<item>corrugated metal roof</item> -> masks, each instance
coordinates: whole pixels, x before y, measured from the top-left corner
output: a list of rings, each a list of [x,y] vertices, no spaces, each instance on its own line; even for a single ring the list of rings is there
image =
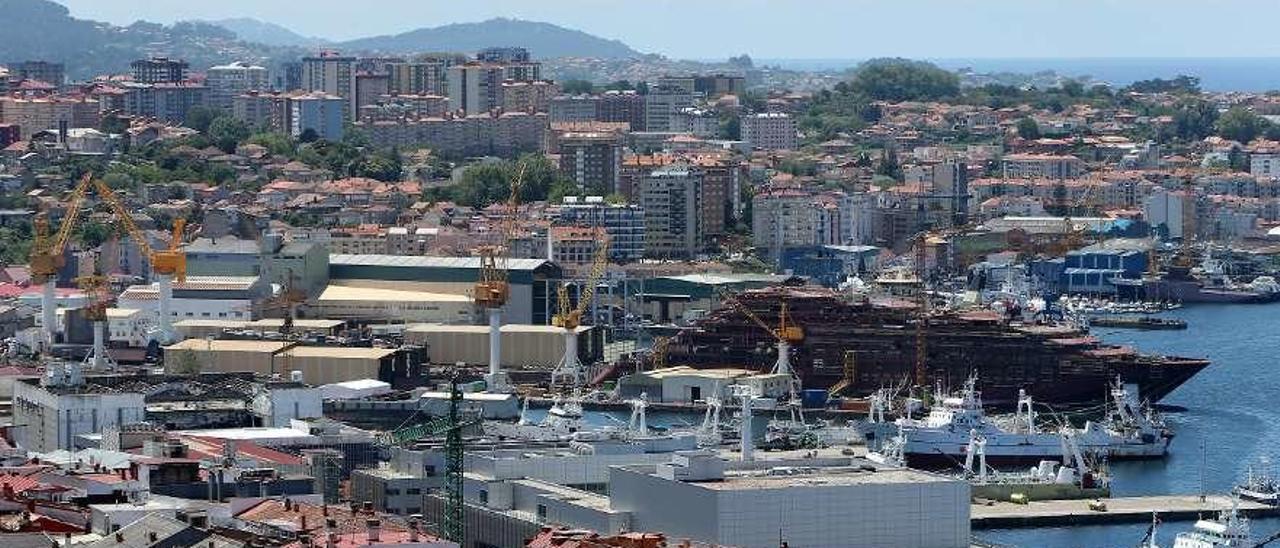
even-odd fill
[[[330,265],[377,266],[419,268],[446,268],[479,269],[481,260],[477,257],[412,256],[335,254],[330,256]],[[509,259],[506,264],[509,270],[532,271],[551,263],[544,259]]]

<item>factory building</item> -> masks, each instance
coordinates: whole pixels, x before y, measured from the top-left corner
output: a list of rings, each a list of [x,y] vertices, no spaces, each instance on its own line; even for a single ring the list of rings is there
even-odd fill
[[[425,347],[431,363],[480,365],[488,363],[489,326],[461,325],[419,324],[407,327],[404,333],[405,343]],[[501,327],[501,365],[505,368],[521,368],[527,366],[555,366],[564,356],[564,330],[553,326],[520,324],[506,324]],[[603,359],[603,336],[601,330],[588,326],[579,326],[576,330],[580,363],[591,364]]]
[[[711,450],[667,453],[652,462],[607,466],[607,489],[586,490],[566,485],[570,477],[536,469],[552,467],[514,462],[517,472],[507,473],[505,466],[492,476],[468,465],[465,489],[469,522],[486,537],[480,541],[496,545],[506,541],[505,536],[550,523],[604,532],[661,531],[670,537],[744,548],[776,548],[782,542],[792,546],[958,548],[970,546],[969,485],[962,480],[903,468],[883,467],[850,457],[818,456],[751,462],[727,461]],[[440,506],[432,496],[425,504],[429,520]],[[597,454],[578,458],[618,460],[615,456]],[[562,460],[536,453],[530,460]],[[514,463],[497,461],[507,467]]]
[[[424,257],[381,255],[331,255],[329,259],[329,276],[333,284],[349,287],[362,287],[469,296],[479,276],[480,260],[474,257]],[[517,324],[548,324],[556,304],[555,282],[561,277],[561,269],[550,261],[539,259],[512,259],[507,262],[511,295],[503,314],[503,322]]]
[[[165,367],[169,373],[214,372],[246,372],[318,384],[324,384],[365,379],[376,379],[401,387],[415,386],[422,379],[419,373],[419,365],[423,360],[422,352],[411,349],[394,349],[324,346],[302,346],[292,341],[188,339],[165,348]]]
[[[20,379],[14,382],[13,421],[26,427],[14,429],[14,441],[29,451],[44,452],[95,446],[95,439],[103,430],[123,428],[145,422],[171,429],[235,427],[288,424],[289,420],[318,417],[320,411],[320,390],[295,382],[258,380],[251,374],[206,373],[195,376],[152,375],[82,376],[74,370],[54,367],[41,379]]]
[[[476,308],[472,299],[468,295],[367,287],[352,287],[330,283],[311,306],[311,313],[316,316],[364,322],[422,322],[470,324],[476,321]]]
[[[707,400],[714,395],[727,402],[730,398],[729,389],[730,385],[743,385],[750,386],[765,398],[779,398],[787,395],[790,385],[790,375],[764,374],[744,369],[696,369],[685,365],[630,374],[619,379],[620,395],[624,398],[634,398],[644,394],[649,401],[676,403],[689,403]]]
[[[183,319],[174,323],[174,328],[179,340],[190,339],[222,338],[229,333],[240,332],[240,333],[253,332],[262,333],[279,332],[283,324],[283,318],[271,318],[255,320],[195,319]],[[346,321],[327,319],[308,319],[298,318],[293,321],[293,332],[321,335],[340,335],[346,326]]]

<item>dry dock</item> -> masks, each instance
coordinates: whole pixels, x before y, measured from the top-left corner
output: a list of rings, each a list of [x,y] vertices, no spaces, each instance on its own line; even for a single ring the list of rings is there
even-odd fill
[[[1203,502],[1198,494],[1181,496],[1164,496],[1130,497],[1103,499],[1107,507],[1105,512],[1089,510],[1088,500],[1057,500],[1033,501],[1026,504],[1015,504],[1007,502],[975,503],[971,506],[971,524],[974,529],[983,529],[1150,521],[1152,513],[1157,513],[1163,521],[1192,520],[1202,515],[1207,516],[1230,506],[1231,498],[1224,496],[1208,496]],[[1242,499],[1239,504],[1240,511],[1247,516],[1280,516],[1280,508]]]

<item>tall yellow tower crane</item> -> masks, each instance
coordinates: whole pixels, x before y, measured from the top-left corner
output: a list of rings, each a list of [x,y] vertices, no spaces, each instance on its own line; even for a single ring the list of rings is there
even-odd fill
[[[66,206],[66,212],[57,232],[50,237],[49,231],[50,225],[47,213],[43,212],[36,217],[33,224],[34,232],[29,257],[29,265],[33,280],[42,285],[41,310],[44,349],[47,351],[55,341],[56,329],[56,311],[55,288],[58,271],[65,263],[63,254],[80,213],[80,210],[91,181],[91,174],[85,173],[73,189]]]
[[[154,250],[150,245],[145,234],[136,224],[118,196],[110,187],[100,180],[94,180],[93,184],[98,194],[109,206],[129,235],[137,244],[148,259],[159,289],[158,309],[159,323],[158,341],[165,344],[172,342],[175,338],[170,309],[172,301],[172,284],[175,279],[180,282],[186,281],[186,256],[182,246],[186,220],[182,219],[175,220],[169,248]]]
[[[552,374],[552,386],[561,384],[564,379],[571,380],[573,388],[581,387],[584,381],[584,369],[578,358],[577,341],[577,329],[582,323],[583,318],[594,297],[597,285],[604,274],[608,263],[609,239],[604,230],[599,229],[600,238],[596,243],[589,272],[581,287],[576,307],[571,307],[567,284],[561,284],[558,290],[558,312],[552,318],[553,325],[564,329],[564,355]]]
[[[480,260],[479,276],[473,290],[473,299],[477,306],[487,311],[489,328],[489,372],[485,379],[489,392],[509,392],[511,387],[506,375],[501,369],[501,312],[510,295],[508,264],[510,242],[514,239],[518,224],[520,197],[526,167],[522,162],[510,184],[510,193],[507,203],[507,214],[497,232],[497,241],[488,245],[478,247],[476,251]]]

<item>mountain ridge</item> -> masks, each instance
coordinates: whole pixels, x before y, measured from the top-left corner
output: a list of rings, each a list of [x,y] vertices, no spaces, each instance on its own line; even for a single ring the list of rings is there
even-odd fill
[[[344,50],[389,53],[403,53],[445,51],[473,52],[488,47],[513,46],[526,47],[535,58],[594,57],[608,59],[638,57],[642,54],[619,40],[604,38],[551,23],[507,18],[493,18],[484,21],[467,23],[454,23],[433,27],[426,27],[395,34],[368,37],[337,43],[333,46]]]

